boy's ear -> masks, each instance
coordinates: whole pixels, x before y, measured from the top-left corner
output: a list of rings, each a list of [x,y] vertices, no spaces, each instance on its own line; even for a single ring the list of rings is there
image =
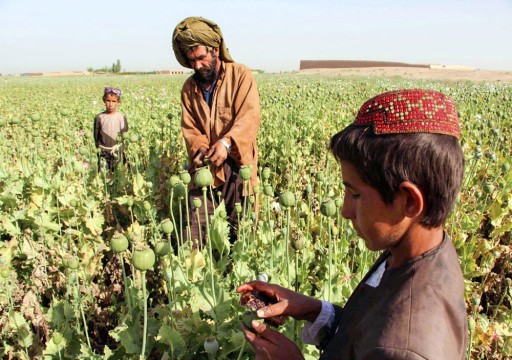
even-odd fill
[[[421,215],[424,209],[424,196],[421,190],[417,185],[409,181],[405,181],[400,184],[399,188],[405,197],[404,215],[410,218],[417,217]]]

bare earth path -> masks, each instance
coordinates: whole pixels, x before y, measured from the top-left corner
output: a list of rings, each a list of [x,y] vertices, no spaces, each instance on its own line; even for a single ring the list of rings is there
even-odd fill
[[[435,69],[425,68],[403,67],[371,67],[367,68],[350,68],[332,69],[326,68],[301,70],[298,74],[338,75],[336,76],[360,76],[383,77],[400,77],[410,79],[418,79],[441,80],[456,81],[465,80],[483,82],[512,83],[512,71],[493,71],[473,69],[469,70],[464,69],[460,70],[456,69]]]

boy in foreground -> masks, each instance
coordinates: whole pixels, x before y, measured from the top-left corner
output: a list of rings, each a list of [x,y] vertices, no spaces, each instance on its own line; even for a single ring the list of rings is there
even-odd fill
[[[275,298],[278,302],[258,310],[257,315],[263,318],[284,314],[307,322],[302,335],[303,342],[318,345],[321,350],[321,359],[464,359],[467,342],[467,318],[465,306],[463,277],[455,249],[444,229],[444,223],[453,207],[460,188],[464,167],[464,159],[459,141],[460,133],[456,108],[452,100],[439,92],[415,89],[383,93],[367,101],[360,109],[354,122],[331,139],[330,149],[340,164],[345,193],[342,216],[351,221],[353,227],[369,249],[374,251],[385,250],[352,294],[343,308],[292,291],[277,285],[256,281],[241,285],[236,291],[243,292],[256,290]],[[242,324],[244,335],[256,352],[256,359],[303,359],[298,346],[283,335],[254,320],[251,330]]]

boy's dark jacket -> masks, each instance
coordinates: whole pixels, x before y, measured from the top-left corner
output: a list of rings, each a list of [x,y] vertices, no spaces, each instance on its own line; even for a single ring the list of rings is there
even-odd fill
[[[325,360],[336,359],[433,359],[452,360],[465,359],[467,340],[467,318],[464,300],[464,287],[463,278],[456,252],[449,237],[445,235],[443,242],[435,248],[411,260],[397,268],[386,270],[378,287],[374,288],[364,283],[368,277],[389,255],[389,250],[383,253],[353,293],[343,309],[336,307],[336,321],[339,327],[333,329],[322,342],[322,354],[320,358]]]

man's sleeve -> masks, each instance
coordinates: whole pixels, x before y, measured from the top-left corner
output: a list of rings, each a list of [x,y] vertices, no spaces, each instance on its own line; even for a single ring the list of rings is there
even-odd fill
[[[260,101],[256,83],[249,68],[243,66],[241,70],[238,82],[238,88],[233,104],[234,111],[235,111],[233,124],[229,131],[222,136],[227,137],[231,140],[234,155],[240,157],[238,160],[243,164],[249,164],[253,159],[253,150],[260,124]]]
[[[209,149],[209,142],[207,137],[204,133],[204,130],[200,126],[196,120],[197,115],[193,113],[190,99],[188,94],[186,85],[184,85],[181,96],[182,118],[181,126],[186,145],[188,156],[191,161],[201,147]]]

